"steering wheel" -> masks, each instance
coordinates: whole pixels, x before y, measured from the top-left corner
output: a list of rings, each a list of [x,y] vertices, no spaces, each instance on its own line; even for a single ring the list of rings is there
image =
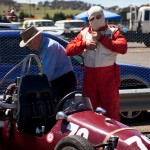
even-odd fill
[[[55,114],[56,114],[60,111],[61,111],[64,104],[68,99],[75,98],[75,94],[80,94],[85,97],[85,94],[82,92],[78,91],[74,91],[70,93],[65,96],[58,104],[55,110]]]

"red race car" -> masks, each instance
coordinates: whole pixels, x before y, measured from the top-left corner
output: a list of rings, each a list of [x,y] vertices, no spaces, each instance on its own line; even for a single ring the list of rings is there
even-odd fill
[[[17,78],[15,83],[10,86],[1,98],[0,107],[0,149],[5,150],[11,149],[32,150],[150,150],[150,139],[135,129],[127,126],[108,117],[104,116],[105,110],[99,107],[94,111],[89,98],[79,91],[75,91],[66,95],[55,107],[55,102],[52,96],[51,89],[48,81],[46,76],[41,72],[38,74],[25,74],[24,71],[26,67],[23,63],[22,75],[18,78]],[[1,85],[13,70],[18,67],[18,65],[10,71],[4,78],[1,82]],[[22,63],[27,62],[25,58]]]

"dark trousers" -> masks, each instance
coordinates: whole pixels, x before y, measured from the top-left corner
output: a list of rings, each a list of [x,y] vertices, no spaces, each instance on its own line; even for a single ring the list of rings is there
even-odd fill
[[[51,80],[51,84],[53,95],[55,98],[57,102],[57,103],[65,96],[69,93],[75,90],[77,85],[77,82],[76,77],[73,71],[71,71],[67,73],[56,79],[52,81]]]

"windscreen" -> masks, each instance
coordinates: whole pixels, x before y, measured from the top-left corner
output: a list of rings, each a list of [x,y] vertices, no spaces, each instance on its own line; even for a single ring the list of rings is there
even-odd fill
[[[42,21],[44,22],[40,21],[42,22],[37,22],[34,24],[38,27],[47,27],[54,26],[54,23],[50,21]]]
[[[150,19],[150,10],[146,10],[145,13],[144,19],[145,21],[149,21]]]
[[[84,27],[85,25],[85,23],[83,22],[69,22],[65,24],[65,27],[69,27],[67,28],[74,27]]]
[[[93,111],[93,107],[92,107],[90,99],[87,97],[82,96],[77,94],[74,98],[71,98],[67,99],[62,108],[62,112],[63,111],[66,113],[78,112],[79,111],[89,110]]]

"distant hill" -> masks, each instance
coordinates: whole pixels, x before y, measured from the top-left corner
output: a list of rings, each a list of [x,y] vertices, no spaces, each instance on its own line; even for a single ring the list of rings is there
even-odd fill
[[[65,14],[66,15],[71,15],[69,14],[75,15],[81,12],[90,8],[92,6],[89,4],[85,3],[81,1],[60,1],[56,0],[51,2],[45,1],[47,2],[39,2],[37,5],[32,3],[31,4],[25,3],[17,3],[16,1],[10,0],[0,0],[0,12],[1,16],[4,10],[7,14],[7,12],[9,9],[14,8],[16,15],[18,15],[23,11],[25,13],[34,15],[37,18],[43,18],[47,13],[51,16],[49,17],[53,17],[55,13],[59,13],[61,12]]]
[[[0,14],[2,15],[4,10],[6,13],[10,8],[14,8],[16,15],[20,16],[18,15],[22,12],[23,12],[30,15],[30,16],[33,15],[36,17],[34,18],[42,18],[47,14],[51,17],[52,17],[57,13],[62,13],[66,15],[71,15],[73,16],[78,14],[87,10],[91,7],[91,4],[86,3],[82,1],[71,1],[55,0],[50,2],[48,1],[42,2],[44,1],[39,1],[39,3],[37,5],[33,3],[30,4],[26,3],[17,3],[16,1],[10,0],[0,0]],[[109,8],[107,8],[107,9],[118,14],[120,14],[124,16],[123,18],[125,18],[126,12],[122,12],[122,8],[121,10],[118,6],[113,6]],[[101,4],[99,5],[104,9],[105,9]]]

